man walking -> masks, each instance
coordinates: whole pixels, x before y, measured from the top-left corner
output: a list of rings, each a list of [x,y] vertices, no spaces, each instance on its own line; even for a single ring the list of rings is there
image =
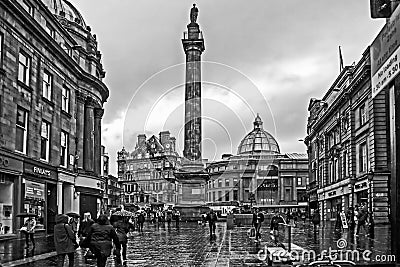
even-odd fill
[[[258,208],[255,208],[253,212],[253,215],[252,224],[255,229],[255,242],[259,242],[259,240],[261,237],[260,231],[261,225],[264,220],[264,216],[262,212],[261,211],[260,213]]]
[[[207,216],[206,219],[207,222],[208,220],[210,231],[210,237],[211,237],[215,236],[215,232],[217,217],[213,209],[210,209],[210,211]]]

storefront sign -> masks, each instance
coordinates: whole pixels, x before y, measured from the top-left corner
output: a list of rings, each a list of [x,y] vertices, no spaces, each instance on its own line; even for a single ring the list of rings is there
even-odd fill
[[[45,189],[45,185],[40,183],[36,183],[31,181],[26,180],[25,183],[25,198],[31,198],[36,199],[45,200],[45,193],[44,195]]]
[[[392,15],[373,42],[370,48],[371,60],[371,67],[372,97],[374,97],[400,72],[399,60],[400,62],[400,8],[396,8]]]
[[[50,169],[43,166],[37,165],[35,164],[25,163],[24,170],[24,172],[35,176],[46,177],[46,178],[57,179],[57,174],[55,171],[51,170]]]
[[[348,225],[347,220],[345,213],[346,212],[341,211],[343,212],[340,212],[340,216],[342,224],[343,229],[348,229]]]
[[[368,187],[367,181],[362,181],[364,182],[357,183],[355,184],[354,189],[355,192],[361,191],[367,189]]]

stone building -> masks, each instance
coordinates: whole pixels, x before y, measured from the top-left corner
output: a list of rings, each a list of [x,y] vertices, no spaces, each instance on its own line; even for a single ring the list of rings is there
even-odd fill
[[[170,131],[164,131],[159,133],[159,138],[154,135],[147,139],[145,134],[138,135],[137,143],[133,152],[127,152],[124,148],[118,152],[117,158],[118,170],[118,179],[121,184],[122,196],[122,203],[128,210],[130,206],[150,207],[151,206],[175,205],[177,201],[177,193],[178,187],[174,177],[174,172],[180,165],[181,159],[176,151],[176,139],[170,135]]]
[[[254,129],[243,138],[239,145],[237,155],[223,155],[222,160],[209,163],[207,168],[210,178],[206,184],[206,200],[207,204],[212,206],[225,205],[243,205],[256,206],[270,212],[278,210],[283,212],[289,210],[307,210],[306,185],[308,181],[308,160],[306,154],[294,153],[281,154],[279,146],[275,138],[268,132],[263,129],[263,123],[258,114],[254,122]]]
[[[81,212],[90,211],[95,217],[102,198],[101,182],[104,182],[100,176],[101,162],[101,119],[104,111],[102,107],[109,95],[108,87],[101,81],[105,75],[101,61],[101,54],[97,49],[96,38],[77,9],[67,1],[33,0],[5,0],[0,2],[0,178],[0,227],[3,234],[15,233],[23,221],[15,216],[21,212],[33,212],[37,214],[40,227],[51,233],[55,220],[55,214],[65,212]]]
[[[310,166],[310,181],[308,189],[311,209],[319,208],[323,220],[336,220],[338,212],[367,202],[369,211],[373,216],[375,223],[388,223],[389,207],[388,182],[390,177],[390,153],[388,145],[389,139],[386,122],[388,118],[388,95],[383,91],[372,99],[370,63],[370,53],[368,48],[363,54],[361,60],[355,65],[345,67],[321,99],[311,99],[308,107],[309,115],[305,142],[308,148],[308,154]]]

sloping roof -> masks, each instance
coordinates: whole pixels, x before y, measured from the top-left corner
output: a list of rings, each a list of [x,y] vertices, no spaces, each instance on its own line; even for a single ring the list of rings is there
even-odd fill
[[[305,153],[287,153],[285,154],[288,158],[293,159],[301,159],[306,160],[308,159],[308,155]]]

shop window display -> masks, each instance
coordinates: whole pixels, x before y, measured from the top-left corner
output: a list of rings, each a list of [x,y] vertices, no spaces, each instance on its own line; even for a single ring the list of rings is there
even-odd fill
[[[13,231],[12,224],[13,226],[13,196],[14,184],[12,179],[6,175],[0,175],[1,179],[0,186],[0,235],[11,234]]]

